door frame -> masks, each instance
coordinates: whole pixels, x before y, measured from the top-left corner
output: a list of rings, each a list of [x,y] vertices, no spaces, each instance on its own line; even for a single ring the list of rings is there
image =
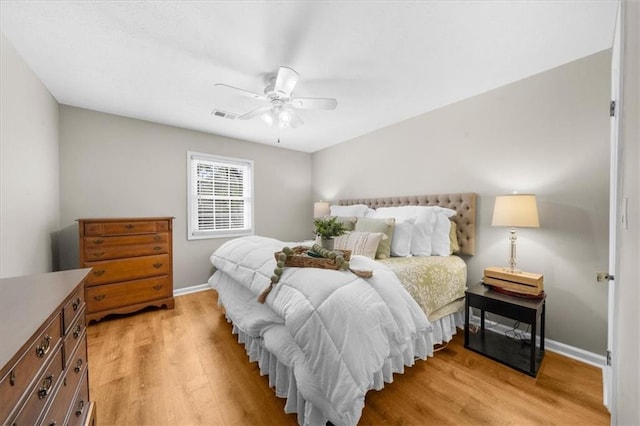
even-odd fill
[[[618,215],[621,198],[621,175],[619,167],[621,154],[620,136],[622,132],[621,107],[622,103],[623,83],[622,73],[623,43],[624,1],[618,0],[618,10],[616,18],[612,48],[611,69],[611,101],[616,103],[611,106],[612,110],[610,124],[610,186],[609,217],[609,247],[608,270],[609,279],[608,288],[607,360],[603,370],[603,401],[611,415],[611,424],[616,424],[616,393],[618,369],[617,354],[618,341],[615,331],[618,318],[617,305],[616,279],[619,268],[619,262],[617,254],[621,228]]]

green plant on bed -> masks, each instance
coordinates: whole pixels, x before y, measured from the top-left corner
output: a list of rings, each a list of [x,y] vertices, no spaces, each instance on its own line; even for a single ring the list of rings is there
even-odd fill
[[[327,240],[345,234],[347,230],[342,223],[337,221],[337,217],[332,217],[328,218],[318,218],[314,219],[315,234],[321,237],[321,239]]]

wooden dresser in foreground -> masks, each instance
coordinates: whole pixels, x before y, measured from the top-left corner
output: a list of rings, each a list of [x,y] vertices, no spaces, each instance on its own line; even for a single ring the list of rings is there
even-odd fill
[[[92,425],[96,422],[94,406],[89,397],[84,288],[84,280],[90,270],[83,269],[3,279],[0,280],[0,395],[0,425]]]
[[[173,292],[172,217],[154,217],[152,218],[119,218],[79,219],[80,266],[93,268],[87,279],[86,295],[87,307],[87,321],[98,320],[109,314],[120,314],[131,313],[149,306],[174,308]]]

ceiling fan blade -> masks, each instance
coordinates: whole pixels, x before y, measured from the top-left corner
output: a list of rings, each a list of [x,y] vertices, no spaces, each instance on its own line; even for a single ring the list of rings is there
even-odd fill
[[[250,91],[224,84],[219,83],[214,85],[214,87],[220,88],[240,95],[252,98],[258,100],[268,100],[264,95],[257,94]]]
[[[265,105],[267,106],[260,107],[237,117],[237,119],[244,120],[251,119],[255,117],[259,116],[271,110],[271,105]]]
[[[274,91],[278,96],[285,97],[290,97],[293,90],[298,81],[300,76],[296,71],[292,69],[287,67],[281,66],[278,71],[275,82],[274,87]]]
[[[337,105],[337,100],[332,98],[295,98],[290,101],[290,104],[294,107],[300,109],[314,109],[331,110],[336,109]]]

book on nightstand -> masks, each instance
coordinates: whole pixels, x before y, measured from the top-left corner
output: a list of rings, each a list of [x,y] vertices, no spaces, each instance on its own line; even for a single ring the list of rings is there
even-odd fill
[[[511,272],[502,267],[489,267],[484,270],[483,282],[488,285],[506,290],[510,292],[536,296],[544,293],[543,282],[543,275],[529,272]]]

